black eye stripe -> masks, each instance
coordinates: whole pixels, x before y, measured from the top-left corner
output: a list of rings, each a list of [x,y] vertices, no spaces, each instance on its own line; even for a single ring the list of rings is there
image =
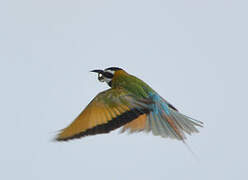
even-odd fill
[[[104,76],[108,78],[113,78],[113,74],[108,72],[104,72]]]

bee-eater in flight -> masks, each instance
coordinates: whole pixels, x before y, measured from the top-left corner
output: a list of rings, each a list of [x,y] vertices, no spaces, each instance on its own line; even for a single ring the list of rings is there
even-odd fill
[[[72,123],[58,134],[56,138],[57,141],[65,141],[90,135],[94,135],[98,134],[107,133],[118,128],[122,127],[121,133],[127,131],[131,133],[140,131],[151,132],[155,135],[158,135],[165,138],[169,137],[170,138],[179,140],[184,142],[186,138],[185,134],[197,133],[198,129],[195,127],[202,127],[204,123],[193,119],[181,113],[171,104],[160,96],[159,94],[143,81],[134,76],[129,74],[121,68],[115,67],[111,67],[104,70],[94,70],[90,72],[98,73],[98,80],[101,82],[106,82],[110,87],[110,88],[98,94]]]

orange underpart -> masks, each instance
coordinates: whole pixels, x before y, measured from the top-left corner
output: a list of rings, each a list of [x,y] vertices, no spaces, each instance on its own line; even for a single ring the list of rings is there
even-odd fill
[[[130,132],[141,131],[145,129],[146,125],[147,116],[148,115],[144,114],[142,115],[141,115],[137,118],[130,122],[125,125],[124,126],[122,130],[122,132],[127,131],[125,130],[130,130]]]

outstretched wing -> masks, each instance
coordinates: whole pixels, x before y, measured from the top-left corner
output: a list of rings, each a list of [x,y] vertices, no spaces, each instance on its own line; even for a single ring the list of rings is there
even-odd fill
[[[56,140],[60,141],[64,141],[89,135],[92,135],[111,132],[110,131],[118,128],[125,124],[130,122],[135,119],[145,116],[150,111],[148,107],[152,102],[148,99],[137,99],[129,93],[124,89],[120,88],[115,88],[113,89],[109,89],[98,94],[81,113],[69,126],[64,129],[57,135]]]

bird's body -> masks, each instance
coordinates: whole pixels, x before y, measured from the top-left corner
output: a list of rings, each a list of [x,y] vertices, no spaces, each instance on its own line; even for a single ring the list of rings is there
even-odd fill
[[[106,133],[123,126],[122,131],[136,132],[144,131],[148,132],[152,131],[153,135],[159,135],[163,137],[168,137],[184,141],[185,137],[185,133],[189,134],[198,132],[195,126],[202,126],[202,122],[195,120],[180,113],[178,110],[165,100],[148,85],[144,82],[136,77],[131,75],[119,68],[112,68],[114,67],[103,70],[95,70],[92,72],[97,72],[99,81],[107,83],[111,88],[98,94],[72,123],[58,134],[56,140],[61,141],[77,138],[89,135],[93,135],[97,134]]]

